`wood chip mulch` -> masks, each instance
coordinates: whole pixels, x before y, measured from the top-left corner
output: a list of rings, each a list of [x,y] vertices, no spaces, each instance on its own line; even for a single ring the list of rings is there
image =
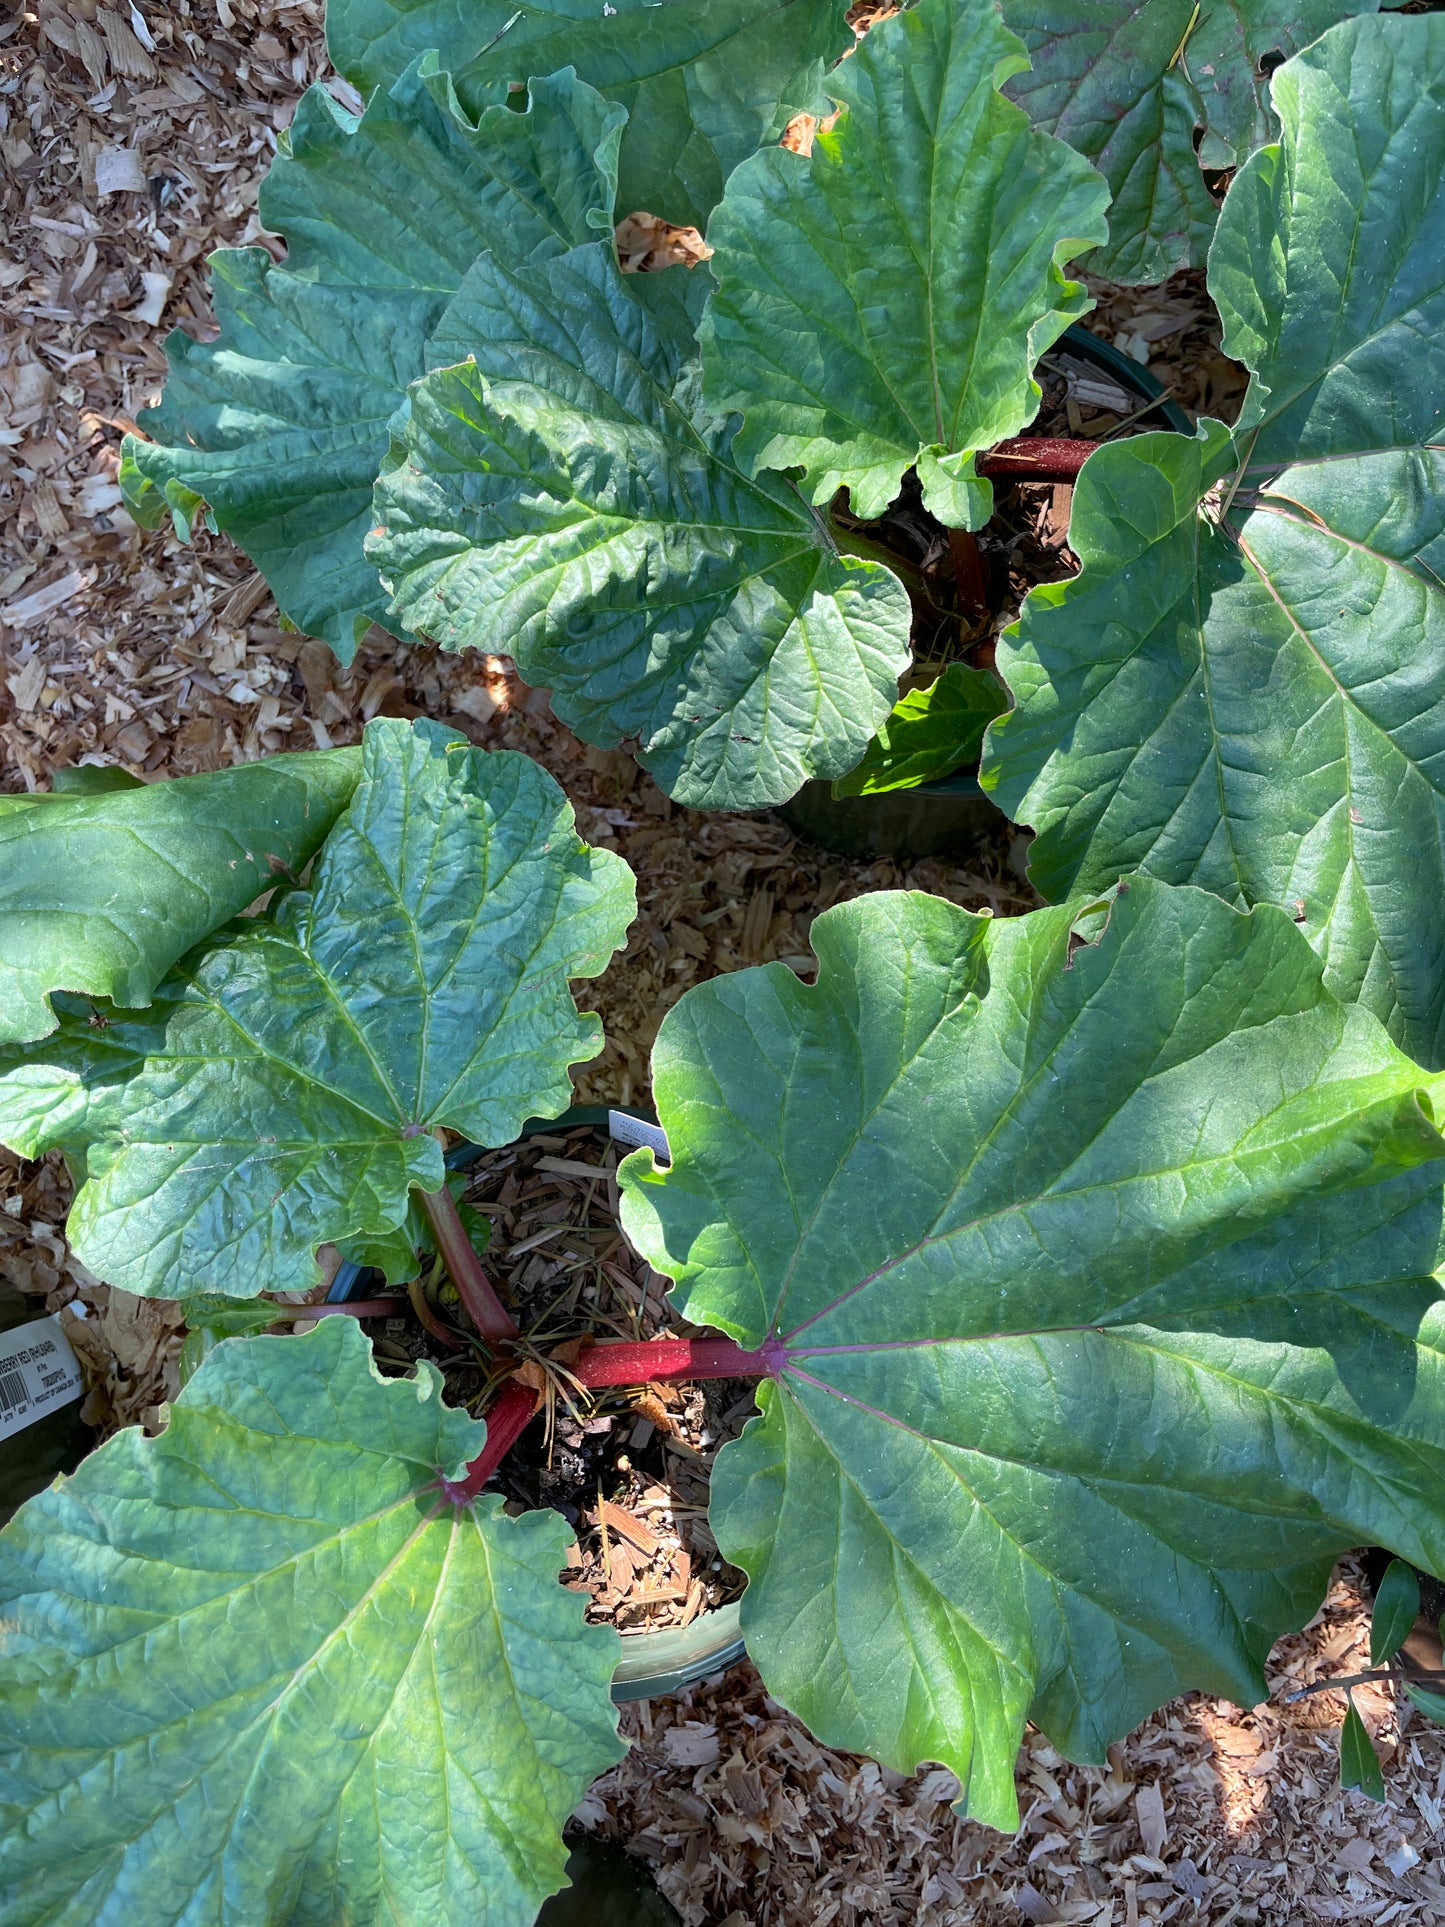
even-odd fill
[[[1326,1672],[1353,1671],[1368,1662],[1362,1597],[1350,1561],[1310,1628],[1277,1647],[1269,1676],[1277,1701],[1252,1713],[1196,1694],[1161,1710],[1095,1768],[1072,1766],[1037,1732],[1029,1731],[1017,1770],[1022,1830],[1011,1840],[950,1813],[958,1782],[939,1766],[907,1777],[819,1746],[803,1726],[768,1698],[750,1665],[673,1698],[625,1710],[629,1756],[594,1786],[579,1812],[580,1822],[645,1854],[688,1927],[1013,1927],[1019,1922],[1128,1927],[1142,1921],[1435,1923],[1445,1919],[1445,1873],[1440,1854],[1445,1757],[1440,1728],[1400,1717],[1378,1688],[1357,1690],[1356,1703],[1388,1757],[1389,1803],[1379,1806],[1337,1787],[1337,1704],[1332,1694],[1282,1708],[1277,1696]]]
[[[136,531],[120,504],[115,475],[120,437],[161,386],[165,328],[211,329],[203,259],[214,246],[264,242],[254,215],[257,187],[305,84],[326,77],[320,0],[11,0],[0,20],[0,154],[5,250],[0,257],[0,786],[43,789],[52,770],[89,759],[163,777],[284,750],[353,741],[374,714],[433,715],[486,746],[521,748],[551,768],[575,802],[581,834],[622,851],[638,874],[642,910],[624,958],[581,998],[604,1015],[608,1049],[577,1081],[581,1100],[646,1101],[648,1052],[660,1017],[693,981],[773,958],[807,973],[810,918],[832,901],[905,883],[1006,915],[1031,907],[1002,837],[962,864],[859,862],[804,845],[775,816],[701,817],[674,807],[625,756],[581,748],[504,658],[450,658],[373,633],[349,671],[320,644],[283,631],[264,583],[226,541]],[[952,1776],[936,1767],[906,1778],[816,1745],[743,1667],[675,1699],[626,1710],[633,1751],[584,1801],[578,1819],[646,1856],[689,1927],[961,1927],[961,1923],[1316,1922],[1445,1922],[1445,1735],[1380,1693],[1356,1698],[1387,1751],[1385,1806],[1337,1789],[1337,1697],[1247,1711],[1195,1695],[1166,1708],[1112,1752],[1108,1769],[1073,1768],[1034,1733],[1019,1764],[1024,1829],[1012,1842],[951,1816]],[[87,1417],[101,1428],[162,1421],[182,1334],[169,1307],[111,1292],[74,1262],[61,1232],[69,1192],[57,1165],[0,1158],[0,1269],[48,1308],[80,1299],[91,1315],[67,1320],[88,1369]],[[1198,274],[1150,291],[1100,287],[1092,327],[1151,368],[1185,407],[1230,415],[1242,389]],[[1275,1653],[1275,1678],[1288,1685],[1358,1667],[1365,1649],[1366,1606],[1348,1561],[1320,1617]],[[686,238],[634,227],[629,265],[648,266],[693,249]],[[1036,504],[1026,538],[1059,547],[1068,504],[1050,497]],[[579,1506],[579,1581],[601,1550],[606,1509]],[[615,1502],[646,1527],[648,1482]],[[891,9],[856,7],[860,27]]]

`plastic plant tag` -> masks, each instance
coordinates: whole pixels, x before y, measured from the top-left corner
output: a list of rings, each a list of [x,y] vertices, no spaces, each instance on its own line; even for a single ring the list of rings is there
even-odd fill
[[[83,1381],[78,1360],[62,1330],[57,1313],[25,1324],[0,1335],[0,1441],[8,1438],[83,1395]]]
[[[652,1148],[660,1163],[670,1164],[671,1157],[666,1133],[660,1125],[651,1123],[626,1112],[612,1109],[608,1113],[608,1132],[614,1141],[634,1147],[645,1146]]]

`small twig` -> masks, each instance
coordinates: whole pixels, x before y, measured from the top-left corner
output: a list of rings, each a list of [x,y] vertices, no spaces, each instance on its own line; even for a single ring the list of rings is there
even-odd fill
[[[1185,49],[1188,41],[1199,19],[1201,12],[1200,0],[1195,0],[1192,14],[1177,48],[1169,63],[1170,70],[1177,64],[1183,65]],[[1187,77],[1187,65],[1184,69]]]
[[[1357,1674],[1315,1682],[1286,1695],[1282,1703],[1290,1704],[1317,1694],[1330,1691],[1347,1691],[1356,1686],[1384,1681],[1398,1681],[1421,1685],[1445,1685],[1445,1672],[1427,1671],[1418,1672],[1403,1668],[1382,1667]]]
[[[471,1243],[446,1185],[438,1191],[419,1194],[444,1264],[477,1331],[494,1344],[506,1344],[518,1336],[518,1327],[493,1288]]]
[[[510,30],[523,16],[523,9],[518,9],[503,24],[483,46],[473,58],[479,59],[497,45]],[[1196,15],[1199,10],[1196,6]]]
[[[1167,384],[1161,387],[1160,393],[1120,420],[1101,438],[1101,443],[1109,441],[1118,435],[1123,429],[1132,425],[1161,405],[1172,396],[1172,388]]]
[[[1259,436],[1260,428],[1256,427],[1250,437],[1247,449],[1230,481],[1228,489],[1222,499],[1217,518],[1218,524],[1223,529],[1236,494],[1240,486]]]

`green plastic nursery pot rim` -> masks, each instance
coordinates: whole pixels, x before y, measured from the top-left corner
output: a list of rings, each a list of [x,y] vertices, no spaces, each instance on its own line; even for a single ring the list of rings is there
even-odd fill
[[[698,1680],[730,1668],[747,1655],[740,1625],[740,1601],[703,1612],[689,1626],[621,1635],[623,1652],[612,1678],[611,1697],[618,1704],[675,1693]],[[612,1111],[655,1125],[655,1115],[630,1106],[577,1105],[550,1119],[528,1119],[515,1142],[553,1131],[589,1127],[607,1135]],[[327,1300],[335,1304],[373,1295],[373,1273],[348,1261],[337,1270]],[[465,1142],[454,1146],[445,1160],[451,1169],[466,1169],[484,1154],[485,1147]]]
[[[727,1670],[747,1655],[740,1624],[741,1600],[704,1612],[687,1627],[623,1635],[623,1656],[613,1674],[611,1698],[618,1704],[674,1693],[703,1678]]]
[[[858,797],[834,798],[829,781],[811,780],[777,812],[798,835],[819,847],[845,855],[917,858],[962,854],[1003,820],[1002,814],[980,788],[976,770],[960,769],[938,780],[908,789]],[[1195,427],[1145,367],[1076,323],[1060,339],[1056,348],[1101,369],[1142,402],[1158,402],[1152,413],[1169,430],[1192,437]]]
[[[1076,355],[1119,379],[1121,385],[1137,393],[1141,401],[1156,401],[1160,405],[1151,412],[1170,430],[1193,438],[1195,425],[1182,407],[1167,395],[1163,387],[1145,366],[1094,334],[1080,322],[1069,327],[1056,345],[1056,349]]]
[[[874,795],[835,798],[828,780],[811,780],[777,812],[795,834],[826,850],[855,857],[883,856],[908,859],[959,854],[970,848],[983,835],[1007,821],[1003,814],[980,788],[976,772],[961,770],[930,783]]]

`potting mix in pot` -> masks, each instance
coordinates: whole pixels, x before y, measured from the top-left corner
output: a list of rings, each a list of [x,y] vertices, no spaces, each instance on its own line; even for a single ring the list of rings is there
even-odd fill
[[[847,19],[839,0],[670,0],[597,9],[332,0],[329,49],[365,112],[312,87],[281,142],[259,209],[287,246],[213,256],[217,340],[172,336],[166,396],[126,444],[122,477],[135,518],[227,533],[256,561],[287,619],[349,659],[368,629],[511,658],[584,743],[627,752],[686,811],[793,810],[963,784],[976,836],[1030,875],[1038,908],[995,918],[917,889],[817,905],[805,955],[752,968],[695,931],[706,969],[662,1020],[646,1092],[618,1088],[612,1118],[568,1110],[604,1028],[573,996],[625,947],[638,903],[628,863],[578,836],[568,798],[538,763],[419,716],[375,716],[359,742],[151,783],[93,770],[0,802],[0,1140],[23,1159],[64,1158],[75,1262],[186,1326],[179,1394],[27,1499],[0,1537],[0,1880],[7,1923],[529,1924],[564,1880],[563,1824],[619,1753],[616,1701],[667,1692],[747,1651],[769,1694],[827,1745],[956,1776],[958,1813],[1010,1831],[1025,1724],[1088,1763],[1169,1698],[1197,1689],[1255,1705],[1272,1645],[1316,1612],[1340,1554],[1370,1546],[1378,1595],[1368,1679],[1396,1679],[1425,1715],[1445,1708],[1417,1618],[1445,1571],[1445,1321],[1439,1285],[1445,1135],[1445,19],[1319,2],[1291,12],[933,0]],[[1207,263],[1207,287],[1248,388],[1199,419],[1085,333],[1086,269],[1140,283]],[[75,1399],[88,1340],[64,1313],[50,1354],[0,1370],[11,1431]],[[1345,1782],[1382,1794],[1378,1758],[1351,1702],[1340,1742]]]

